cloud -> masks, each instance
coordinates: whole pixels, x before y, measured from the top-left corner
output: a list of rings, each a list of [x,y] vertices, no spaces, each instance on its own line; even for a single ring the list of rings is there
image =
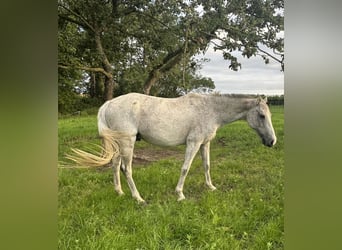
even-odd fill
[[[235,71],[229,70],[229,61],[223,59],[222,52],[217,50],[216,53],[211,45],[205,55],[201,54],[196,56],[197,59],[206,58],[211,60],[208,62],[204,62],[200,71],[200,74],[206,77],[210,77],[214,81],[216,88],[215,90],[224,93],[233,93],[256,94],[279,95],[284,93],[284,73],[280,71],[280,64],[271,59],[269,64],[265,64],[263,60],[260,56],[252,57],[248,59],[241,56],[240,52],[233,52],[233,55],[237,57],[242,66],[241,70]]]

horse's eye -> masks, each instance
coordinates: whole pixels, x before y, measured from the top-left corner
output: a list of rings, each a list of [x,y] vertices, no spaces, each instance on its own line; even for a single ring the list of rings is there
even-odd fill
[[[261,119],[265,119],[265,115],[261,114],[259,114],[259,116]]]

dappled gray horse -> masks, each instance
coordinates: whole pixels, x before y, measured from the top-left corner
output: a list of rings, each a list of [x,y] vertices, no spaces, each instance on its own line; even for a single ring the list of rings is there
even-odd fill
[[[209,152],[210,142],[215,136],[217,129],[224,125],[244,118],[261,138],[264,145],[271,147],[277,142],[271,119],[271,114],[265,100],[260,97],[252,97],[245,95],[210,95],[190,94],[177,98],[159,98],[136,93],[130,93],[113,99],[103,104],[98,113],[98,126],[99,134],[103,140],[103,150],[102,155],[94,155],[78,149],[73,150],[76,155],[68,157],[79,164],[89,166],[100,166],[112,161],[114,172],[114,183],[115,189],[119,194],[123,194],[120,179],[120,166],[125,175],[133,197],[139,202],[144,202],[139,193],[132,177],[132,162],[134,145],[138,135],[147,142],[162,146],[171,146],[186,144],[185,160],[181,169],[181,174],[176,189],[179,201],[185,199],[183,192],[184,182],[195,155],[200,150],[204,166],[206,184],[212,190],[216,189],[211,180],[210,173]]]

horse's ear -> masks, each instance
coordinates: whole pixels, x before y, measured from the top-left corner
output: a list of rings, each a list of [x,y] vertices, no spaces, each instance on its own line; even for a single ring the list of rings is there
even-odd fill
[[[258,104],[262,101],[266,102],[267,104],[267,96],[258,96],[257,99],[257,104]]]
[[[257,99],[257,105],[264,99],[260,96],[258,96]]]

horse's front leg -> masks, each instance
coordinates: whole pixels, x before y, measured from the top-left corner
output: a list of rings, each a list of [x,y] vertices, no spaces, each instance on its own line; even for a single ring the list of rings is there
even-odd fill
[[[202,144],[200,149],[201,151],[201,153],[205,175],[206,185],[212,190],[216,190],[216,188],[212,183],[210,173],[210,142],[205,143],[207,144]]]
[[[178,201],[185,199],[185,197],[183,193],[183,190],[184,182],[190,168],[192,162],[195,156],[199,149],[200,145],[200,143],[188,142],[187,145],[186,149],[185,158],[181,171],[181,174],[178,183],[176,187],[176,192],[178,195]]]

